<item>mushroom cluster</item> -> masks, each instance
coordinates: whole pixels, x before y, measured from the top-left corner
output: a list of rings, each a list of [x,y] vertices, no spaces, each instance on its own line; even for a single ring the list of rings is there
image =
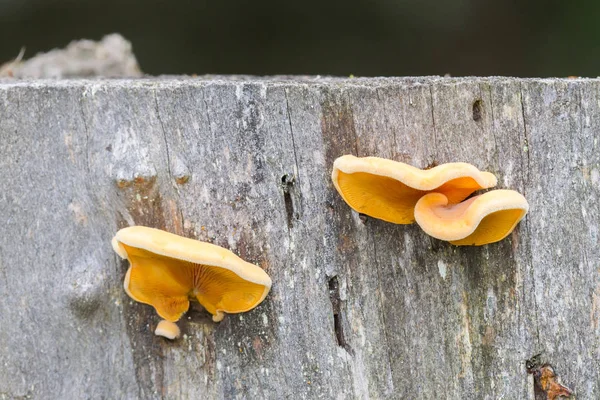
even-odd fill
[[[424,170],[402,163],[375,157],[358,158],[352,155],[345,155],[336,159],[333,166],[332,179],[335,188],[350,207],[360,213],[389,222],[400,224],[410,224],[416,221],[426,233],[438,239],[447,241],[456,245],[482,245],[499,241],[508,235],[528,211],[528,203],[522,195],[512,190],[493,190],[480,195],[470,197],[475,191],[495,187],[498,181],[492,173],[480,171],[469,163],[448,163]]]
[[[226,313],[238,313],[251,310],[263,301],[271,287],[271,280],[267,273],[259,267],[243,260],[228,250],[212,244],[183,237],[157,229],[141,226],[131,226],[118,231],[112,240],[112,247],[118,255],[129,261],[130,265],[124,280],[124,290],[133,300],[153,306],[161,318],[165,319],[157,327],[155,334],[173,339],[179,336],[179,329],[175,324],[189,308],[190,300],[197,301],[212,315],[215,322],[221,321]]]

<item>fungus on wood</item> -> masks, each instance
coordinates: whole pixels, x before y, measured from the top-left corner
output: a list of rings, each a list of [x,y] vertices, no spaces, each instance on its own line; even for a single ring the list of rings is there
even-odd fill
[[[167,321],[176,322],[188,310],[190,299],[198,301],[213,317],[213,321],[218,322],[224,318],[225,313],[238,313],[248,311],[262,302],[271,288],[271,279],[260,267],[244,261],[228,250],[212,244],[178,236],[161,230],[142,226],[134,226],[119,230],[112,241],[113,248],[117,254],[131,263],[124,280],[124,289],[132,299],[153,306],[159,315]]]
[[[345,155],[336,159],[333,165],[332,180],[335,187],[346,202],[356,211],[382,220],[399,224],[409,224],[414,222],[414,207],[418,200],[424,195],[433,191],[444,194],[451,204],[460,202],[475,191],[495,186],[497,182],[495,176],[488,172],[482,172],[472,165],[461,162],[448,163],[424,170],[396,161],[375,157],[358,158],[351,155]]]
[[[496,242],[504,238],[511,233],[517,224],[525,215],[529,208],[527,201],[521,194],[512,190],[493,190],[477,196],[472,197],[460,203],[452,205],[443,193],[430,193],[420,198],[415,207],[415,218],[420,227],[428,234],[438,239],[445,240],[455,245],[482,245]]]
[[[168,339],[173,340],[179,337],[181,333],[180,329],[177,324],[173,322],[165,320],[160,320],[155,330],[155,335],[164,337]]]

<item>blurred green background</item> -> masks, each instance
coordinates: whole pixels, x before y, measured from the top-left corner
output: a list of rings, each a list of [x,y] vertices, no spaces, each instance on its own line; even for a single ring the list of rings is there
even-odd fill
[[[142,70],[150,74],[306,74],[370,76],[445,75],[567,76],[571,75],[595,77],[600,75],[600,1],[418,0],[373,0],[327,1],[307,0],[299,2],[265,1],[52,0],[0,0],[0,63],[14,59],[22,46],[26,47],[26,59],[39,52],[65,46],[72,40],[84,38],[98,40],[107,33],[118,32],[131,41]]]

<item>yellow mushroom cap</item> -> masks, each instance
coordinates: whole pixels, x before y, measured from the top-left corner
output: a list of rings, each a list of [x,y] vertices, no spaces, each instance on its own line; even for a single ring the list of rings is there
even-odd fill
[[[431,193],[424,196],[417,202],[414,210],[416,221],[426,233],[438,239],[444,240],[456,245],[482,245],[499,241],[508,235],[529,210],[528,202],[522,195],[512,190],[493,190],[467,200],[455,205],[449,205],[447,197],[440,193]]]
[[[444,194],[451,204],[460,202],[477,190],[493,187],[497,184],[496,177],[492,173],[480,171],[469,163],[448,163],[424,170],[400,162],[374,157],[359,158],[352,155],[344,155],[334,161],[332,179],[334,186],[349,206],[358,212],[386,221],[399,224],[409,224],[414,222],[414,207],[418,200],[424,195],[433,191]]]
[[[165,320],[161,320],[157,325],[155,331],[155,335],[164,337],[173,340],[179,337],[181,332],[178,326],[173,322]]]
[[[161,317],[174,323],[189,309],[189,299],[198,301],[213,317],[214,321],[221,321],[225,313],[237,313],[250,310],[262,302],[270,290],[271,280],[267,273],[259,267],[243,260],[227,249],[208,243],[186,238],[157,229],[140,226],[132,226],[118,231],[112,241],[113,248],[120,256],[129,260],[130,266],[124,279],[124,289],[132,299],[153,306]]]

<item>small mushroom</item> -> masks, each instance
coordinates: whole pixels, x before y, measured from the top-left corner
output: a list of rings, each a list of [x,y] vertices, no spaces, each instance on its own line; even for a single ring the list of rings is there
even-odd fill
[[[173,322],[165,320],[161,320],[157,325],[155,331],[155,335],[164,337],[168,339],[173,340],[179,337],[181,332],[178,326]]]
[[[238,313],[247,311],[255,307],[263,301],[271,287],[271,279],[261,268],[243,260],[228,250],[212,244],[183,237],[160,230],[141,226],[132,226],[118,231],[112,241],[112,246],[118,255],[129,260],[130,265],[124,280],[124,289],[131,298],[139,302],[152,305],[160,316],[167,321],[176,322],[189,309],[189,300],[196,300],[212,315],[215,322],[221,321],[226,313]]]
[[[459,203],[477,190],[496,186],[497,180],[493,174],[480,171],[469,163],[449,163],[436,166],[430,169],[424,170],[399,162],[375,157],[358,158],[352,155],[345,155],[336,159],[333,166],[332,178],[334,186],[348,205],[359,213],[397,224],[409,224],[414,222],[414,207],[418,200],[424,195],[433,191],[444,194],[451,204]]]
[[[494,190],[471,198],[455,205],[449,204],[448,198],[443,193],[431,193],[424,196],[417,202],[414,212],[416,221],[426,233],[438,239],[444,240],[456,245],[482,245],[499,241],[508,235],[525,215],[529,207],[525,198],[517,192],[510,190]]]

